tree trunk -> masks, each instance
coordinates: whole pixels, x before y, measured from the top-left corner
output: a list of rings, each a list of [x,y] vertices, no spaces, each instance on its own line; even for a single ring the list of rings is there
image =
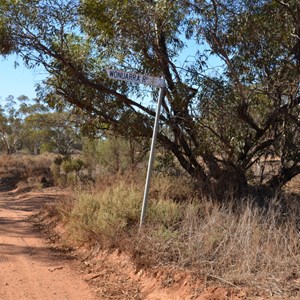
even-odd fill
[[[279,173],[274,176],[269,180],[268,185],[271,188],[278,190],[280,189],[288,182],[294,177],[300,173],[300,165],[294,164],[292,167],[288,168],[282,167]]]

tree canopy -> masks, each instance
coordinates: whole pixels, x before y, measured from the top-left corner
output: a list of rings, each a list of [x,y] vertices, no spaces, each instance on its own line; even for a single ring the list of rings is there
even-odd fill
[[[81,135],[78,124],[78,120],[76,116],[67,111],[56,112],[51,110],[44,105],[36,102],[23,95],[15,99],[12,95],[5,98],[6,105],[3,107],[0,106],[0,150],[4,150],[8,154],[12,154],[19,150],[27,151],[32,154],[40,154],[41,151],[48,151],[55,152],[62,155],[69,155],[74,152],[82,149]]]
[[[149,101],[144,87],[108,79],[104,69],[113,67],[117,69],[165,77],[167,89],[160,118],[162,129],[158,135],[159,142],[176,157],[181,166],[207,190],[216,192],[222,187],[242,192],[252,182],[251,171],[254,164],[259,164],[271,156],[280,158],[277,171],[262,183],[272,188],[280,188],[300,172],[299,104],[300,46],[300,2],[295,0],[287,2],[276,0],[209,0],[183,0],[179,1],[163,0],[129,0],[123,1],[109,0],[36,0],[32,1],[0,0],[0,50],[3,55],[13,52],[18,53],[29,67],[41,64],[50,75],[39,88],[39,96],[54,108],[68,107],[81,116],[86,130],[94,132],[104,127],[130,138],[150,137],[153,125],[155,90],[153,101]],[[209,65],[212,57],[218,57],[223,65],[212,70]],[[189,50],[191,44],[195,54],[184,61],[181,55]]]

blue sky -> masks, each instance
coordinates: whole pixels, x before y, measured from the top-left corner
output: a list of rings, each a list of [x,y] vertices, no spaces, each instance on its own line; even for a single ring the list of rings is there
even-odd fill
[[[16,56],[10,56],[5,59],[0,56],[0,96],[1,104],[4,104],[4,101],[7,96],[12,95],[16,98],[21,95],[26,95],[31,99],[36,96],[35,89],[35,85],[41,81],[45,77],[45,73],[40,70],[36,69],[27,69],[23,64],[21,58],[17,58]],[[16,60],[19,64],[19,66],[15,68],[14,63]]]

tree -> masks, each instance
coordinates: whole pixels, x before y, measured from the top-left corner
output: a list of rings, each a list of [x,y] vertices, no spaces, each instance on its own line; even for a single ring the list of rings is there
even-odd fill
[[[76,150],[80,150],[81,146],[80,133],[77,127],[78,120],[75,120],[75,118],[67,112],[60,112],[56,113],[53,113],[47,117],[47,138],[46,140],[49,145],[51,145],[57,149],[58,153],[63,155],[67,155]]]
[[[292,0],[287,3],[275,0],[227,1],[220,0],[202,1],[139,0],[127,1],[56,0],[36,1],[1,1],[0,19],[4,27],[0,48],[18,52],[29,66],[43,65],[50,75],[40,90],[40,96],[54,107],[70,106],[77,113],[84,114],[89,128],[98,129],[109,126],[111,130],[126,137],[150,137],[155,111],[153,107],[139,100],[145,96],[143,87],[109,80],[106,76],[105,68],[113,66],[119,69],[164,77],[167,85],[167,92],[163,104],[163,112],[160,119],[164,129],[159,132],[158,141],[177,158],[181,166],[209,192],[218,192],[221,186],[239,192],[246,190],[250,180],[249,174],[253,164],[269,153],[280,156],[280,166],[277,173],[265,184],[278,189],[300,172],[299,157],[299,86],[300,44],[299,40],[300,22],[300,6],[297,0]],[[189,45],[191,40],[199,49],[193,60],[182,64],[179,59],[180,52]],[[210,73],[206,63],[213,56],[218,56],[225,65]]]
[[[39,154],[42,146],[46,150],[58,153],[62,155],[69,155],[75,150],[81,149],[80,134],[76,127],[75,119],[66,112],[48,112],[46,113],[34,113],[26,117],[25,124],[26,131],[25,132],[24,142],[28,149],[34,154]]]
[[[43,148],[63,155],[67,155],[76,150],[81,150],[81,145],[80,132],[78,128],[78,121],[74,115],[70,115],[67,111],[57,112],[51,111],[43,105],[23,95],[17,98],[19,105],[15,100],[13,96],[9,96],[5,99],[6,103],[5,107],[0,109],[0,138],[7,154],[12,154],[19,150],[26,148],[33,154],[40,154],[41,148]]]
[[[5,100],[6,104],[4,108],[0,107],[0,138],[6,150],[6,154],[12,154],[17,151],[17,147],[21,145],[21,138],[23,130],[23,124],[21,116],[19,110],[15,107],[16,103],[13,96],[9,95]]]
[[[19,110],[22,114],[23,120],[23,133],[21,138],[23,147],[27,149],[32,154],[36,155],[40,154],[42,146],[46,137],[46,133],[44,129],[45,127],[45,120],[44,116],[49,113],[49,109],[43,105],[39,103],[33,102],[28,103],[28,99],[22,99],[18,98],[23,102],[20,106]]]
[[[281,187],[292,178],[300,172],[299,157],[300,150],[299,143],[299,128],[300,98],[299,89],[300,43],[299,39],[300,29],[300,1],[290,1],[289,4],[276,0],[274,1],[211,1],[212,5],[205,11],[205,36],[212,49],[225,63],[228,74],[226,84],[230,86],[234,93],[230,99],[234,99],[233,113],[240,126],[245,126],[248,130],[243,130],[242,147],[238,152],[238,158],[237,162],[243,170],[247,170],[257,160],[262,156],[272,152],[280,157],[280,166],[277,174],[269,180],[268,184],[276,188]]]

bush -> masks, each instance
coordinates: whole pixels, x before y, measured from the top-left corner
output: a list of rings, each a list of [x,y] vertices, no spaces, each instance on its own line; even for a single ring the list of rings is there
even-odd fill
[[[139,223],[143,194],[143,182],[140,186],[133,177],[133,182],[129,182],[128,177],[126,180],[120,176],[118,180],[109,184],[109,180],[100,188],[91,192],[83,192],[77,193],[74,202],[74,207],[71,213],[67,218],[69,219],[68,224],[70,230],[73,236],[79,241],[85,242],[96,237],[107,237],[111,238],[116,237],[122,232],[127,232],[134,228],[135,231]],[[182,204],[174,202],[164,198],[160,198],[149,202],[146,219],[146,223],[161,226],[166,229],[172,227],[180,221],[182,216]]]
[[[78,184],[78,183],[81,179],[80,173],[83,169],[85,166],[84,161],[78,158],[71,158],[67,156],[65,157],[57,156],[54,160],[51,169],[53,175],[54,181],[56,185],[64,187],[69,186],[74,186]]]
[[[53,156],[46,154],[36,156],[26,155],[13,155],[9,156],[7,155],[3,155],[0,160],[0,175],[3,180],[9,178],[14,181],[14,188],[19,182],[23,182],[22,185],[26,184],[30,185],[34,183],[40,186],[49,186],[53,184],[53,179],[50,166],[53,160]]]
[[[270,203],[268,209],[262,209],[256,205],[254,200],[246,199],[237,207],[236,203],[228,201],[224,204],[198,197],[184,184],[185,180],[171,177],[158,178],[154,180],[143,230],[138,230],[144,182],[134,177],[118,177],[114,179],[110,178],[103,179],[102,183],[98,189],[92,192],[82,192],[76,195],[71,209],[61,210],[65,222],[68,229],[69,237],[81,243],[99,243],[104,246],[109,244],[131,252],[138,265],[146,266],[171,265],[195,270],[207,278],[229,283],[235,286],[245,285],[267,290],[271,289],[276,293],[287,296],[295,290],[297,283],[294,279],[300,278],[300,234],[297,225],[299,214],[295,209],[286,209],[279,208],[277,199]],[[186,195],[192,201],[176,201],[177,197],[181,198],[180,188],[184,192],[189,191]]]
[[[118,237],[118,234],[126,228],[136,225],[139,219],[140,209],[141,195],[140,191],[120,181],[119,184],[112,189],[107,189],[102,193],[89,193],[83,192],[78,195],[75,200],[73,209],[69,216],[68,226],[71,236],[80,242],[85,242],[90,241],[95,238],[111,238]]]
[[[62,162],[61,166],[63,170],[66,174],[73,172],[76,172],[78,175],[79,171],[83,168],[84,164],[84,162],[80,159],[76,158],[78,159],[69,159]]]

